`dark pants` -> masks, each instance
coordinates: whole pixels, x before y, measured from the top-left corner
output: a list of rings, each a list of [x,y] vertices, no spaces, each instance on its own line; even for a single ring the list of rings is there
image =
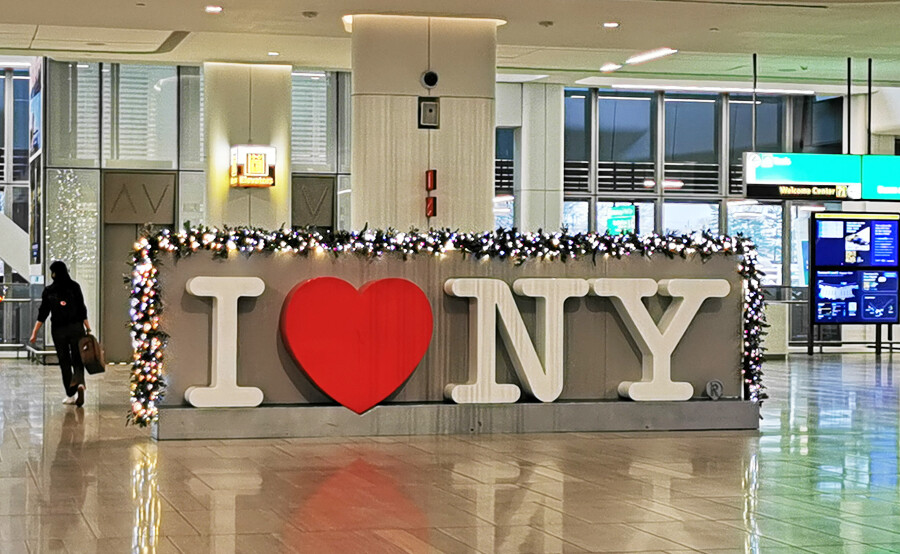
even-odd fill
[[[83,325],[79,323],[52,330],[52,334],[62,374],[63,383],[67,396],[72,396],[76,394],[78,385],[83,385],[85,381],[84,376],[84,366],[81,359],[78,342],[85,334]]]

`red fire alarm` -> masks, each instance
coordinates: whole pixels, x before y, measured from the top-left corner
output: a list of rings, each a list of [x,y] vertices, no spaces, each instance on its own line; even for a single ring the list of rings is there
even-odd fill
[[[437,201],[437,197],[426,197],[425,214],[427,218],[436,217],[437,207],[436,209]]]
[[[430,169],[426,171],[426,191],[432,191],[436,190],[437,184],[437,174],[436,169]]]

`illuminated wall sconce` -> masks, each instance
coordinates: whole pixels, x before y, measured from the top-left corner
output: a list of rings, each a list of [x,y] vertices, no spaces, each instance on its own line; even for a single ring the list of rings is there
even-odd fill
[[[270,187],[275,185],[276,148],[271,146],[253,145],[240,145],[231,147],[230,186],[235,187]]]

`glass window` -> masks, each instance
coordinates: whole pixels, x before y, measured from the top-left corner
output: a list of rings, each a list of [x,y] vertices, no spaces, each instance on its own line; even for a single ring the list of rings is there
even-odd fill
[[[597,201],[597,225],[596,229],[598,233],[621,234],[619,233],[633,232],[641,235],[654,233],[655,203],[651,201],[641,202],[623,202]]]
[[[179,226],[183,227],[188,222],[192,225],[204,224],[206,220],[206,174],[201,172],[180,172],[179,177],[179,184],[178,191],[179,201],[178,206]]]
[[[103,154],[105,167],[139,169],[175,169],[177,165],[177,125],[178,121],[177,104],[177,72],[175,66],[129,65],[112,64],[103,68]]]
[[[735,235],[739,233],[753,240],[757,247],[759,264],[760,268],[765,274],[762,280],[763,285],[780,285],[782,281],[782,224],[783,216],[781,204],[760,204],[752,200],[734,200],[727,203],[728,234]]]
[[[337,180],[337,207],[336,228],[339,230],[351,230],[351,217],[350,213],[352,196],[351,193],[351,177],[348,175],[338,175]]]
[[[563,207],[562,226],[567,229],[569,233],[585,233],[589,231],[589,200],[565,200]]]
[[[493,226],[497,228],[511,229],[515,226],[514,219],[514,196],[510,194],[499,194],[494,197],[493,212],[495,221]]]
[[[666,233],[681,234],[688,234],[700,231],[709,231],[716,234],[719,232],[719,202],[670,202],[663,203],[663,227]]]
[[[9,155],[5,143],[5,137],[6,133],[2,132],[5,127],[6,114],[5,111],[5,78],[0,70],[0,136],[0,163],[0,181],[8,181],[8,176],[4,174],[5,170],[5,160],[7,155]]]
[[[292,107],[291,150],[292,170],[296,172],[313,172],[336,173],[335,153],[336,145],[336,116],[335,79],[333,74],[314,71],[294,71],[292,75]]]
[[[758,96],[756,107],[757,136],[756,151],[761,152],[784,152],[783,135],[783,125],[784,103],[782,97],[770,97]],[[741,164],[743,153],[753,150],[752,137],[752,96],[746,95],[735,96],[729,98],[729,126],[730,164]]]
[[[351,74],[348,72],[337,73],[338,95],[338,173],[350,174],[351,170],[351,140],[352,130],[351,126],[352,122],[351,113]]]
[[[493,203],[494,223],[495,228],[512,229],[515,225],[515,214],[514,209],[515,197],[513,197],[515,164],[514,160],[515,154],[515,128],[497,128],[495,138],[495,195]]]
[[[564,99],[564,187],[569,190],[587,190],[590,161],[591,128],[590,91],[586,89],[565,89]]]
[[[206,170],[204,117],[205,107],[203,70],[198,66],[187,66],[180,68],[180,90],[181,120],[180,131],[181,135],[180,150],[180,165],[182,170],[197,170],[202,171]]]
[[[632,162],[653,162],[652,122],[653,106],[653,96],[648,94],[620,95],[610,95],[603,93],[598,98],[598,134],[599,161]]]
[[[794,114],[793,151],[798,152],[821,153],[835,153],[839,154],[843,152],[843,96],[825,97],[802,96],[793,98],[794,106]]]
[[[810,257],[809,232],[810,218],[813,212],[826,210],[823,204],[804,204],[802,205],[792,205],[790,225],[791,237],[791,286],[808,286],[808,280]]]
[[[48,144],[48,165],[52,167],[74,167],[97,168],[100,163],[100,64],[92,63],[59,62],[49,59],[48,66],[46,103],[48,101],[48,130],[46,139]]]
[[[29,123],[30,113],[29,101],[30,97],[29,70],[16,70],[14,77],[14,109],[13,132],[14,143],[13,154],[13,181],[27,181],[29,169],[30,140],[30,127]]]
[[[685,162],[718,163],[718,146],[716,138],[717,122],[717,97],[713,95],[684,95],[666,94],[665,99],[665,162]]]

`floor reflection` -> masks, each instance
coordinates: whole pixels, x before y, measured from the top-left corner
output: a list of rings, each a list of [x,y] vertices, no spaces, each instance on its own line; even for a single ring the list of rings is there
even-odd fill
[[[128,391],[128,372],[115,369],[90,381],[88,404],[81,410],[61,405],[57,370],[20,362],[0,361],[0,552],[93,552],[182,553],[295,552],[680,552],[900,552],[900,473],[898,387],[893,378],[893,362],[898,355],[821,355],[767,363],[765,376],[771,398],[763,404],[761,432],[635,433],[415,437],[294,440],[152,442],[146,431],[122,426]]]
[[[151,446],[144,450],[133,448],[133,454],[137,459],[132,470],[132,490],[133,508],[135,517],[132,541],[132,553],[137,554],[155,554],[158,545],[161,514],[161,500],[159,495],[158,472],[158,456],[156,447]]]

